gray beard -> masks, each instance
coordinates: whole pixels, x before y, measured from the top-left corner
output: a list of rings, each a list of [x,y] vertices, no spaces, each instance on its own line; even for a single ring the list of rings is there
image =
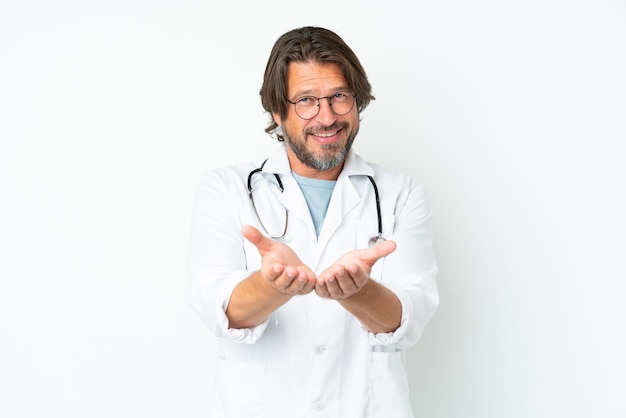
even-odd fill
[[[299,142],[292,140],[288,133],[283,131],[283,135],[286,142],[300,161],[308,167],[318,170],[328,170],[334,168],[343,163],[349,152],[356,136],[358,129],[348,139],[345,146],[342,147],[337,144],[332,144],[324,145],[322,155],[316,155],[310,152],[306,148],[306,141]]]

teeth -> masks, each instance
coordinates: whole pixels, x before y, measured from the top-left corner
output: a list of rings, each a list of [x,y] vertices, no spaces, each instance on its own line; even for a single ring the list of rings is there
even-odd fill
[[[324,134],[322,133],[318,133],[314,134],[315,136],[322,137],[330,137],[336,134],[338,132],[336,131],[332,133],[328,133]]]

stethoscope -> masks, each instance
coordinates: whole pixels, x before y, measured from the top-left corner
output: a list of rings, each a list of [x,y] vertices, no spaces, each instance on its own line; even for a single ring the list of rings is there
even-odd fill
[[[285,224],[282,233],[279,235],[274,236],[270,234],[267,228],[261,219],[255,203],[252,191],[252,179],[254,175],[262,171],[267,160],[265,160],[260,167],[252,170],[248,175],[247,182],[248,194],[253,206],[257,219],[262,227],[272,240],[286,240],[286,236],[288,224],[288,211],[285,207]],[[380,241],[385,239],[382,236],[382,221],[380,205],[380,200],[377,185],[372,176],[368,175],[367,176],[371,183],[375,194],[378,228],[378,233],[367,241],[370,248]],[[277,181],[278,186],[282,194],[284,191],[284,187],[277,173],[272,173]]]

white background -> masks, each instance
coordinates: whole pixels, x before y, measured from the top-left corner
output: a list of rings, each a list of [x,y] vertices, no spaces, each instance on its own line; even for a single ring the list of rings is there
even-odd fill
[[[620,0],[466,1],[259,1],[215,3],[201,0],[0,1],[0,417],[190,417],[208,417],[213,341],[187,304],[188,282],[185,266],[191,208],[196,181],[205,169],[269,155],[276,143],[263,132],[267,120],[258,97],[265,62],[275,39],[287,30],[304,25],[324,25],[341,34],[362,59],[377,98],[366,111],[355,147],[363,156],[416,176],[428,191],[434,212],[435,242],[440,268],[441,307],[418,345],[409,354],[413,402],[418,418],[626,417],[626,302],[626,201],[625,190],[626,4]]]

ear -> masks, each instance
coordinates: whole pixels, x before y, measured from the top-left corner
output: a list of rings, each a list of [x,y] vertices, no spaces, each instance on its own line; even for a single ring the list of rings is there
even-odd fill
[[[274,120],[277,125],[281,126],[282,122],[280,115],[277,113],[273,112],[272,115]]]

